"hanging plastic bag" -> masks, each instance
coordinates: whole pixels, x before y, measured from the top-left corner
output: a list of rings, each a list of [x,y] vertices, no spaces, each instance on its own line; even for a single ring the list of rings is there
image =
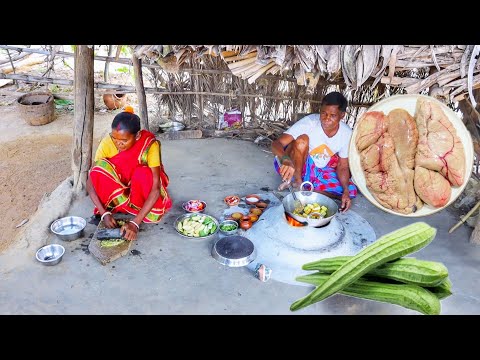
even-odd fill
[[[226,127],[234,127],[238,128],[242,126],[242,113],[237,109],[231,109],[233,110],[226,111],[224,114],[224,121],[226,125]]]

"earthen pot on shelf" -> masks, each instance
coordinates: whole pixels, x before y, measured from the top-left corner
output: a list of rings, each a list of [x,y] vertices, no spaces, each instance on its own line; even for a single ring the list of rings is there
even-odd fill
[[[104,94],[103,96],[103,100],[108,109],[111,110],[119,109],[124,107],[127,101],[127,94]]]

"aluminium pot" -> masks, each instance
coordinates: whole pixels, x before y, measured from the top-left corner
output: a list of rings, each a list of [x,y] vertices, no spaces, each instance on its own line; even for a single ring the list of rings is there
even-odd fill
[[[295,194],[298,199],[304,206],[308,204],[315,203],[326,206],[327,208],[327,214],[325,218],[315,219],[306,218],[292,213],[295,209],[295,201],[291,192],[281,199],[285,212],[290,216],[296,220],[303,223],[307,222],[308,226],[317,227],[328,224],[336,215],[339,209],[337,203],[332,199],[325,195],[313,191],[313,184],[307,181],[301,184],[300,191],[296,191]],[[302,190],[305,184],[309,184],[311,186],[309,191]]]

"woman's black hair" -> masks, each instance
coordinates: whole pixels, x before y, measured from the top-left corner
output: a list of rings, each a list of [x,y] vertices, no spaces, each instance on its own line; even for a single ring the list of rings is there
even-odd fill
[[[347,107],[348,102],[344,95],[339,92],[331,92],[324,96],[322,100],[321,105],[336,105],[338,106],[340,111],[345,112]]]
[[[134,135],[140,130],[140,119],[138,115],[128,112],[121,112],[114,117],[111,128],[118,131],[123,130],[128,132]]]

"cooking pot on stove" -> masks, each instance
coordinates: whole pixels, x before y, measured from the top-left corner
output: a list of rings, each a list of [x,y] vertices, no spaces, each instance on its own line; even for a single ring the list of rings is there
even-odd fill
[[[293,213],[295,209],[295,201],[291,192],[289,194],[280,199],[286,213],[296,220],[302,223],[307,223],[308,226],[317,227],[328,224],[335,216],[338,212],[338,205],[334,200],[325,195],[313,191],[313,184],[307,181],[300,184],[300,191],[296,191],[295,194],[298,199],[304,206],[310,203],[317,203],[327,207],[327,213],[325,217],[317,219],[303,217]],[[308,191],[303,190],[305,184],[310,184],[310,190]]]

